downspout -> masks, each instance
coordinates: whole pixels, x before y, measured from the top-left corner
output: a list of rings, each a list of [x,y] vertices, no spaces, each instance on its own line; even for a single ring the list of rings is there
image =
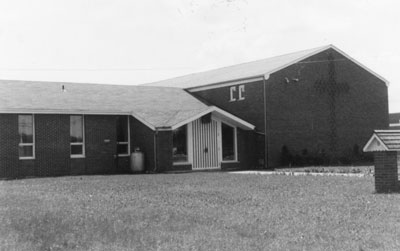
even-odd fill
[[[269,167],[268,162],[269,158],[268,157],[269,144],[268,135],[267,116],[267,101],[266,84],[266,80],[269,79],[269,74],[265,74],[264,76],[263,74],[263,90],[264,108],[264,150],[264,168],[268,168]]]
[[[157,138],[158,130],[156,127],[154,135],[154,165],[153,172],[157,172]]]

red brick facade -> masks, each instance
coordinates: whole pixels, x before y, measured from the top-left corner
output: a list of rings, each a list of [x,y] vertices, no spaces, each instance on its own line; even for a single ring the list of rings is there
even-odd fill
[[[70,119],[69,115],[41,114],[35,114],[35,159],[31,160],[20,160],[18,154],[18,145],[19,141],[18,130],[18,114],[0,114],[0,121],[2,130],[0,130],[0,178],[12,178],[36,176],[36,177],[89,174],[125,173],[129,171],[129,157],[122,157],[116,158],[116,116],[85,115],[85,145],[86,153],[84,158],[70,158],[70,131],[69,127]]]
[[[130,173],[130,157],[118,157],[116,150],[116,130],[117,116],[111,115],[84,115],[85,157],[79,158],[70,158],[70,115],[48,114],[34,114],[35,138],[35,159],[28,159],[20,160],[18,154],[19,137],[18,132],[18,114],[0,114],[0,121],[1,125],[0,136],[0,178],[38,177],[72,175]],[[160,130],[155,132],[134,118],[130,117],[130,134],[131,152],[138,148],[144,153],[144,164],[147,172],[161,172],[175,170],[191,170],[191,165],[181,166],[173,166],[172,159],[172,130]],[[253,161],[254,141],[253,132],[237,129],[238,157],[239,163],[222,163],[222,169],[229,168],[253,168]]]
[[[393,192],[398,191],[399,187],[398,174],[398,153],[394,151],[389,151],[385,152],[374,152],[375,172],[375,188],[376,192],[380,193]]]
[[[258,167],[275,167],[281,165],[282,149],[285,146],[292,156],[327,156],[332,159],[343,160],[356,151],[361,153],[361,148],[366,142],[374,129],[388,129],[388,90],[384,82],[366,70],[332,49],[329,49],[271,74],[267,79],[192,92],[193,95],[209,104],[214,105],[254,125],[256,131],[245,131],[238,128],[237,137],[238,163],[221,163],[221,169],[236,168],[246,169]],[[0,178],[94,174],[129,173],[129,157],[118,157],[117,152],[116,131],[117,115],[85,115],[85,145],[86,153],[84,158],[70,158],[70,115],[48,114],[35,114],[35,160],[20,160],[18,156],[18,114],[0,114]],[[150,172],[159,172],[173,170],[191,170],[191,165],[174,166],[172,162],[172,131],[158,130],[154,131],[130,115],[130,135],[131,151],[138,147],[144,153],[146,170]],[[231,86],[235,86],[234,99],[231,90]]]
[[[245,100],[230,102],[230,86],[223,87],[193,92],[195,96],[221,108],[255,125],[257,132],[264,133],[264,127],[267,127],[267,143],[261,148],[266,148],[268,152],[268,168],[281,165],[281,155],[282,147],[286,146],[293,155],[301,156],[305,152],[311,155],[325,154],[337,159],[346,158],[356,146],[360,149],[366,142],[374,129],[386,129],[388,125],[388,98],[387,87],[384,82],[332,49],[329,49],[270,75],[266,82],[266,111],[264,111],[264,93],[262,81],[245,84]],[[335,126],[336,134],[335,143],[336,147],[332,149],[331,125],[331,108],[329,102],[329,93],[317,87],[319,82],[325,82],[329,77],[329,53],[333,55],[334,61],[336,82],[347,87],[335,94]],[[258,149],[258,155],[261,156],[262,152]],[[263,124],[265,115],[267,124]]]

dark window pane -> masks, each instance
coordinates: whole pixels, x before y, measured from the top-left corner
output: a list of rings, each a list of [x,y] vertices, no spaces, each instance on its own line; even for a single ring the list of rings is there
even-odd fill
[[[83,116],[70,116],[70,142],[83,142]]]
[[[184,162],[188,161],[187,148],[187,126],[185,125],[173,131],[173,161],[176,162]]]
[[[234,129],[233,127],[226,125],[222,123],[222,154],[223,160],[235,160],[235,146]]]
[[[33,157],[33,146],[19,146],[19,157]]]
[[[71,145],[71,155],[83,155],[83,146],[81,145]]]
[[[20,143],[33,143],[33,116],[31,115],[19,115],[18,118]]]
[[[126,116],[119,116],[117,120],[117,142],[128,142],[128,117]]]
[[[117,144],[117,153],[120,154],[128,154],[128,144]]]

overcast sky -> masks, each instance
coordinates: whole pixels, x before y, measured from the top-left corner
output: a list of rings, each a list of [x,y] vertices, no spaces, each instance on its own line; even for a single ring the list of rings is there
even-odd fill
[[[332,1],[310,0],[213,0],[38,0],[0,0],[0,79],[13,79],[63,81],[122,84],[140,84],[200,71],[264,58],[310,48],[333,44],[363,64],[390,81],[389,94],[390,112],[400,112],[400,85],[397,74],[400,69],[400,0],[338,0]]]

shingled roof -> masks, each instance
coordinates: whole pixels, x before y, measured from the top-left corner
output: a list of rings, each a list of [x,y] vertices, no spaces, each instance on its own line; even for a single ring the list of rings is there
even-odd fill
[[[250,129],[255,128],[252,125],[215,107],[206,105],[182,89],[165,87],[137,86],[115,85],[91,84],[52,82],[25,81],[7,80],[0,80],[0,113],[45,113],[68,114],[109,114],[132,115],[151,128],[172,128],[176,125],[180,125],[185,122],[190,122],[191,119],[201,116],[210,112],[216,112],[220,114],[224,114],[237,123]]]
[[[151,86],[164,86],[188,89],[229,82],[253,78],[264,77],[268,78],[269,75],[288,66],[301,61],[311,56],[326,50],[329,49],[333,49],[340,53],[344,56],[380,79],[388,85],[388,81],[376,73],[366,67],[343,52],[333,45],[324,46],[310,49],[287,54],[264,59],[221,68],[197,73],[187,75],[175,78],[150,83],[144,84]]]
[[[400,130],[375,130],[374,133],[366,145],[365,144],[364,150],[365,152],[382,151],[400,151]]]

